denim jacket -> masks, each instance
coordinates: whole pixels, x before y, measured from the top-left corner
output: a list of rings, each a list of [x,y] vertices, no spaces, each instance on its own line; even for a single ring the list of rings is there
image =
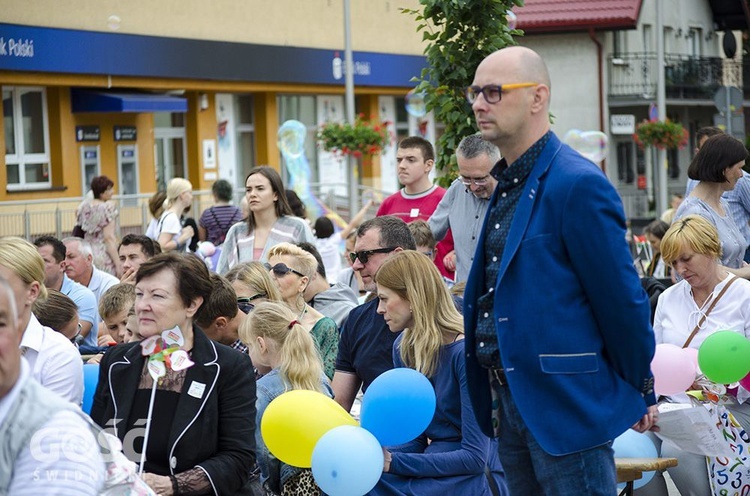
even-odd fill
[[[262,417],[267,407],[275,398],[291,389],[282,377],[278,368],[276,368],[258,380],[256,387],[257,398],[256,403],[257,414],[256,421],[256,430],[257,460],[261,470],[261,483],[276,494],[281,494],[281,489],[286,481],[295,474],[299,473],[301,469],[286,464],[280,461],[271,454],[262,438],[260,427]],[[321,380],[325,394],[333,399],[333,392],[327,377],[322,373]]]

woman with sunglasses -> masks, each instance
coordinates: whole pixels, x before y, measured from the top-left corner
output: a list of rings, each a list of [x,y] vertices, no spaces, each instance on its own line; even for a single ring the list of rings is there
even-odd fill
[[[312,276],[317,270],[317,262],[313,255],[290,243],[280,243],[272,248],[269,252],[269,261],[267,267],[279,290],[282,299],[297,317],[296,318],[304,327],[310,331],[317,344],[323,364],[324,371],[329,378],[333,377],[338,346],[339,335],[336,323],[313,308],[308,306],[304,298],[304,292]]]
[[[237,295],[237,301],[238,309],[249,315],[257,304],[267,301],[282,301],[278,288],[273,280],[264,264],[259,262],[250,262],[236,265],[225,275],[226,279],[230,282]]]
[[[413,250],[406,250],[393,255],[381,265],[375,276],[379,301],[377,313],[382,314],[391,332],[403,331],[396,339],[393,348],[394,367],[406,367],[414,369],[425,375],[434,386],[437,402],[434,418],[424,433],[411,442],[395,447],[384,447],[384,473],[371,495],[435,495],[460,493],[475,495],[507,494],[496,443],[482,433],[476,420],[469,396],[464,363],[463,319],[457,311],[436,267],[427,257]]]
[[[314,485],[310,469],[300,469],[286,464],[271,455],[261,435],[260,424],[266,408],[276,397],[290,390],[311,390],[333,397],[328,378],[324,375],[316,344],[307,329],[298,322],[295,315],[283,302],[262,302],[245,320],[239,330],[240,338],[248,348],[254,365],[267,368],[269,372],[257,381],[256,416],[257,420],[255,433],[258,463],[261,469],[261,480],[268,493],[276,495],[321,494],[318,489],[313,491],[310,485]],[[306,481],[309,485],[303,490]]]
[[[275,245],[281,242],[297,243],[302,241],[313,242],[314,238],[310,228],[306,221],[294,216],[288,203],[282,181],[278,173],[270,166],[259,166],[251,170],[246,179],[246,197],[250,211],[245,223],[240,222],[231,227],[227,233],[216,270],[219,274],[224,274],[237,264],[252,261],[260,261],[264,262],[268,260],[268,251]]]

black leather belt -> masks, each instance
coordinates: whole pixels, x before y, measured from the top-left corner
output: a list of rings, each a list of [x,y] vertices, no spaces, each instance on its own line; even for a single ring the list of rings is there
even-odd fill
[[[507,386],[507,380],[504,368],[490,368],[489,370],[492,377],[502,386]]]

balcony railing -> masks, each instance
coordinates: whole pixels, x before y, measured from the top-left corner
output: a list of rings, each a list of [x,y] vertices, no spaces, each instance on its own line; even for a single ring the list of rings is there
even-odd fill
[[[736,86],[742,88],[745,95],[750,95],[750,64],[718,57],[694,57],[670,54],[665,56],[665,88],[667,98],[684,99],[711,99],[720,86]],[[617,56],[610,56],[608,60],[609,94],[610,98],[634,98],[652,100],[656,97],[657,86],[657,59],[655,53],[628,53]]]

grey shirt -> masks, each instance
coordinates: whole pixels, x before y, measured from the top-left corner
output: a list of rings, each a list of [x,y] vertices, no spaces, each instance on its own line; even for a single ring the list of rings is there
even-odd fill
[[[436,241],[442,240],[445,236],[448,229],[452,230],[456,260],[455,283],[466,281],[472,265],[478,239],[482,225],[489,203],[489,199],[479,199],[457,178],[446,192],[428,222]]]
[[[721,264],[730,268],[741,268],[747,244],[744,237],[737,226],[731,215],[721,216],[706,203],[702,200],[693,196],[689,196],[682,203],[677,211],[673,222],[683,217],[694,214],[701,216],[713,224],[718,230],[722,253],[721,256]],[[729,212],[728,203],[722,198],[722,206],[725,212]]]

